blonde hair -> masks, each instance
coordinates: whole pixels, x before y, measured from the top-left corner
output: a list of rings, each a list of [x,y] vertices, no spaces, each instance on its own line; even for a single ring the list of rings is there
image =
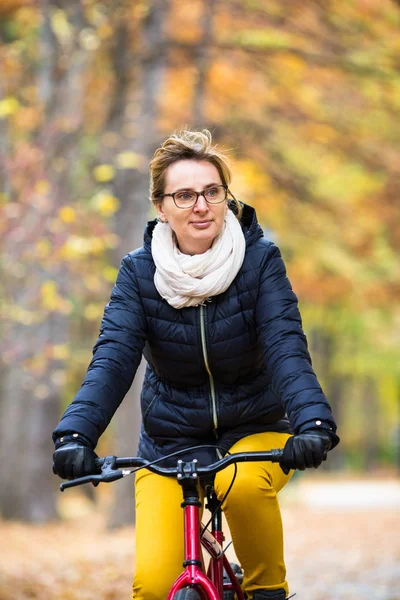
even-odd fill
[[[181,160],[185,160],[208,161],[216,167],[220,176],[222,183],[229,188],[232,176],[227,157],[223,152],[219,151],[215,145],[212,145],[212,134],[206,129],[199,131],[183,130],[168,137],[155,152],[153,158],[149,164],[150,176],[150,200],[155,206],[159,206],[162,202],[165,186],[165,173],[167,168],[172,164]],[[228,189],[231,198],[227,203],[239,220],[242,212],[242,205],[233,195]]]

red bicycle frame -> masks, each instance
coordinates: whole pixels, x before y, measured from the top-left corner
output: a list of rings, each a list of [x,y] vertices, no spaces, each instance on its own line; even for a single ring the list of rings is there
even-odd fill
[[[224,591],[233,591],[236,595],[237,600],[246,600],[238,580],[221,547],[224,538],[222,528],[222,512],[218,501],[214,495],[208,494],[208,507],[212,513],[212,532],[200,531],[200,504],[198,485],[198,476],[209,477],[231,464],[248,461],[262,461],[281,462],[283,454],[283,449],[275,449],[265,452],[238,453],[224,457],[212,465],[199,467],[195,458],[190,462],[178,461],[177,469],[160,467],[140,457],[131,457],[119,458],[112,456],[97,459],[96,464],[101,472],[61,483],[60,490],[88,483],[112,482],[132,474],[138,468],[148,468],[155,473],[171,476],[176,474],[183,491],[184,526],[185,544],[183,571],[173,585],[166,600],[173,600],[174,595],[185,587],[194,586],[204,600],[223,600]],[[201,549],[201,544],[207,550],[211,558],[207,573],[205,573]],[[224,582],[224,570],[229,580]],[[135,467],[134,471],[126,470],[131,467]],[[194,450],[197,448],[190,448],[186,450]]]
[[[197,590],[204,595],[205,600],[223,600],[224,590],[231,590],[235,592],[238,600],[245,600],[242,590],[229,562],[223,551],[222,546],[224,539],[222,528],[222,513],[218,501],[209,496],[209,508],[213,511],[212,526],[212,533],[206,530],[201,534],[200,510],[201,506],[198,489],[197,474],[192,468],[190,473],[185,473],[183,465],[177,478],[183,489],[184,533],[184,560],[183,564],[184,570],[174,583],[166,599],[172,600],[179,590],[188,586],[196,586]],[[206,574],[204,568],[201,547],[202,545],[210,555],[210,562]],[[224,583],[224,569],[231,583]]]

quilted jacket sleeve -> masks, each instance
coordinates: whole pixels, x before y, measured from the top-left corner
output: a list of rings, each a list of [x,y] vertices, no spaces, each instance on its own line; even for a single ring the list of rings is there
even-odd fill
[[[95,448],[99,437],[103,433],[131,385],[140,362],[146,338],[146,321],[135,275],[132,257],[128,254],[123,260],[109,302],[105,308],[98,339],[93,350],[93,357],[82,386],[62,417],[59,424],[52,434],[54,440],[67,433],[76,432],[85,436]]]
[[[336,430],[335,422],[328,402],[321,388],[311,365],[311,361],[298,307],[297,298],[291,287],[279,249],[276,245],[270,243],[262,264],[261,280],[256,309],[256,319],[265,362],[274,388],[283,402],[292,427],[296,433],[315,425],[315,420],[320,420]]]

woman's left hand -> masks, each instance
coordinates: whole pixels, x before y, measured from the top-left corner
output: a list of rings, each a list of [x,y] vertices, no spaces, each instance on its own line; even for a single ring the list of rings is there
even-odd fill
[[[281,462],[281,467],[285,474],[288,474],[291,469],[305,470],[307,468],[318,468],[325,459],[326,461],[327,453],[332,448],[332,439],[327,431],[323,430],[311,429],[301,434],[290,437],[287,441],[284,448],[283,458]]]

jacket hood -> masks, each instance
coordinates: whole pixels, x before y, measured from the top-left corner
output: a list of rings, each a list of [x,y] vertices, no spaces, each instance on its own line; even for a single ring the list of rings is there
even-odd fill
[[[242,203],[241,202],[243,211],[240,221],[246,242],[246,247],[252,244],[263,236],[263,231],[258,222],[255,209],[249,205]],[[154,228],[158,222],[158,219],[153,219],[147,223],[144,233],[144,245],[149,251],[151,248],[151,242]],[[235,212],[235,203],[228,204],[229,208]]]

